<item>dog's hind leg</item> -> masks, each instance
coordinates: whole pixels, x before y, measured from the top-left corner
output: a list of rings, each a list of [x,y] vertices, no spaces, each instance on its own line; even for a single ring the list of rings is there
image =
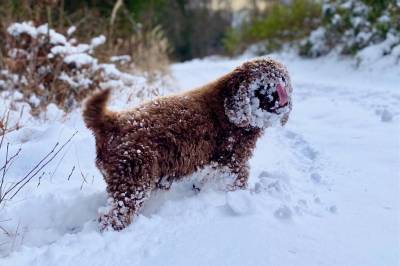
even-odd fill
[[[228,167],[235,178],[233,182],[234,183],[229,184],[227,187],[228,190],[233,191],[239,189],[245,189],[248,187],[249,169],[247,163],[239,164],[233,163],[229,165],[228,166]]]
[[[249,170],[247,165],[245,165],[240,168],[236,174],[236,178],[233,184],[233,188],[236,189],[246,189],[248,186]]]
[[[156,187],[161,190],[169,190],[171,187],[173,182],[173,178],[169,177],[161,177],[158,182],[157,181]]]

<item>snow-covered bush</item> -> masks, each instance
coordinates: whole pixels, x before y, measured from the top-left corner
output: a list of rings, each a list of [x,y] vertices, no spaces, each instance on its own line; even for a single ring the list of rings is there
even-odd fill
[[[114,64],[102,64],[94,55],[94,50],[105,42],[105,36],[94,37],[89,44],[80,43],[72,36],[76,28],[70,28],[65,36],[49,28],[47,24],[36,26],[32,22],[13,23],[7,28],[6,43],[7,53],[2,60],[4,65],[0,72],[0,91],[8,90],[19,91],[23,96],[23,100],[30,104],[33,114],[38,114],[52,102],[65,111],[70,111],[75,107],[91,92],[99,88],[109,87],[113,89],[128,89],[135,97],[144,98],[158,90],[149,86],[138,85],[138,80],[143,81],[144,77],[139,77],[119,71]]]
[[[385,45],[384,50],[378,52],[383,56],[391,53],[393,48],[400,43],[400,2],[393,0],[378,1],[356,0],[324,0],[322,7],[323,18],[321,26],[310,34],[301,44],[300,54],[314,57],[326,54],[334,49],[342,54],[355,55],[364,48],[384,42],[390,43],[390,45]]]

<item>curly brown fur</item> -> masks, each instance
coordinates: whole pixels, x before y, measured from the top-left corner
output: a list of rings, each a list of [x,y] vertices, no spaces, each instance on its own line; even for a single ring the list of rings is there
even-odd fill
[[[176,181],[207,165],[216,164],[229,169],[236,178],[230,189],[246,188],[249,171],[247,162],[251,156],[257,140],[262,134],[264,127],[257,126],[249,101],[257,96],[261,106],[267,95],[265,87],[271,82],[284,84],[286,92],[290,96],[292,89],[287,71],[281,64],[270,59],[259,59],[246,63],[215,81],[197,89],[180,94],[160,98],[123,112],[113,112],[106,110],[105,106],[110,92],[107,90],[98,92],[87,101],[83,114],[85,122],[89,128],[93,130],[96,141],[97,156],[96,163],[105,178],[111,206],[110,210],[99,218],[101,230],[111,227],[116,230],[120,230],[127,226],[154,189],[165,188],[161,181]],[[288,103],[276,112],[282,124],[286,123],[291,107],[290,97]],[[272,102],[272,110],[276,107],[277,96],[269,96]],[[263,95],[261,95],[257,86],[261,87]]]

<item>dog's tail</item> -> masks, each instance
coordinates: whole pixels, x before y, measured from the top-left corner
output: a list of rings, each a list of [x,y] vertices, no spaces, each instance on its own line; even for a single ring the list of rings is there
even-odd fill
[[[83,114],[83,118],[85,123],[87,127],[97,133],[104,132],[108,128],[111,121],[111,112],[107,111],[106,104],[110,94],[110,88],[105,90],[99,91],[94,94],[87,99],[84,105]]]

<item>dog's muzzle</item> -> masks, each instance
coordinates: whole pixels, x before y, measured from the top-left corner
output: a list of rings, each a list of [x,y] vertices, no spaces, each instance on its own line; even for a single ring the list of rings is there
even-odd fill
[[[283,84],[279,84],[274,88],[270,87],[269,83],[266,87],[263,85],[255,92],[255,96],[260,100],[260,107],[264,110],[271,113],[279,113],[279,109],[284,107],[288,105],[289,101],[288,93],[287,92],[284,85]]]

